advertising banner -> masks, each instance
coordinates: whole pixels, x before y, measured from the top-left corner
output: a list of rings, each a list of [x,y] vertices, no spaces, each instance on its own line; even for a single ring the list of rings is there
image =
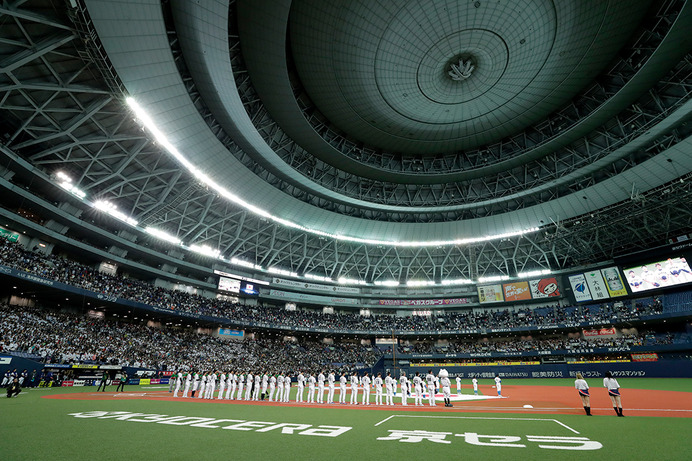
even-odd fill
[[[593,300],[585,278],[584,274],[576,274],[568,276],[569,282],[571,287],[576,301],[580,302]]]
[[[466,304],[470,302],[468,298],[455,298],[451,299],[432,299],[410,300],[404,300],[400,299],[392,300],[379,300],[378,303],[380,305],[393,306],[424,306],[443,305],[447,305]]]
[[[593,300],[597,300],[606,299],[610,297],[601,273],[598,269],[594,271],[586,272],[584,274],[587,284],[589,287]]]
[[[218,334],[222,336],[227,336],[239,338],[243,338],[244,336],[244,331],[242,330],[219,328]]]
[[[617,267],[610,267],[601,270],[602,275],[606,283],[606,287],[610,296],[613,297],[626,296],[627,292],[619,271]]]
[[[359,305],[359,300],[355,298],[348,298],[333,296],[324,296],[301,293],[294,293],[271,289],[268,296],[269,297],[279,298],[297,302],[306,302],[318,304],[329,305],[341,304],[342,305]]]
[[[636,362],[641,362],[658,361],[658,354],[656,353],[640,353],[636,354],[631,354],[632,360]]]
[[[526,280],[521,282],[516,282],[503,284],[503,288],[505,301],[513,301],[526,300],[531,299],[531,294],[529,290],[529,284]]]
[[[557,297],[561,296],[558,283],[556,277],[548,277],[548,278],[529,280],[529,284],[532,298],[536,299],[552,297]]]
[[[616,336],[616,328],[603,328],[601,329],[587,330],[583,330],[584,337],[601,337]]]
[[[315,291],[350,294],[360,294],[360,288],[356,287],[328,285],[307,282],[296,280],[291,280],[276,277],[272,279],[272,285],[279,285],[299,289],[305,289]]]
[[[477,287],[479,299],[479,303],[483,304],[490,303],[503,302],[504,300],[502,287],[499,283],[494,285],[486,285]]]
[[[151,379],[140,379],[139,382],[140,385],[150,385],[151,383]]]

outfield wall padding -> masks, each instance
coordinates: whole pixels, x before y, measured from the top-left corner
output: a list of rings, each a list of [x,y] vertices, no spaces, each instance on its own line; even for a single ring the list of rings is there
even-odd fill
[[[516,365],[466,366],[444,366],[451,376],[466,378],[494,378],[496,373],[502,378],[573,378],[577,372],[581,372],[585,378],[593,378],[604,377],[606,371],[611,371],[615,377],[642,377],[665,378],[692,378],[692,361],[686,360],[665,360],[654,362],[603,363],[583,364],[564,364]],[[422,375],[432,368],[435,375],[441,367],[419,366],[398,367],[409,376],[419,371]]]

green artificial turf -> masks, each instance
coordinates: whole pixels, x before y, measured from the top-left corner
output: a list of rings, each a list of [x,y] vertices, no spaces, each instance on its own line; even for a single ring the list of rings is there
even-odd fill
[[[0,413],[4,421],[0,443],[0,459],[7,460],[73,459],[124,460],[163,458],[167,460],[194,460],[202,458],[310,460],[323,458],[368,460],[397,457],[401,459],[458,459],[462,457],[514,459],[631,459],[689,459],[689,437],[692,424],[689,418],[617,417],[609,415],[589,417],[577,415],[476,413],[454,412],[405,412],[398,406],[388,410],[346,409],[337,405],[317,408],[231,404],[205,401],[117,400],[100,401],[44,399],[40,396],[59,393],[94,393],[95,388],[63,388],[42,390],[28,390],[15,399],[0,398]],[[266,422],[263,427],[270,423],[289,423],[352,427],[346,433],[335,437],[284,434],[278,429],[265,432],[169,425],[112,419],[77,418],[69,414],[97,410]],[[584,437],[602,444],[602,448],[594,451],[570,451],[540,448],[526,437],[530,436]],[[416,443],[376,439],[390,436],[390,430],[444,432],[447,444],[426,440]],[[520,437],[517,442],[526,448],[470,445],[456,433]],[[626,384],[631,387],[690,389],[690,380],[673,380],[671,387],[663,380],[640,380]],[[554,381],[552,385],[571,385],[570,380],[506,380],[506,385],[534,385]],[[146,387],[128,386],[127,392],[155,392],[165,390]],[[214,424],[222,427],[238,423],[226,421]],[[470,386],[464,386],[464,393],[471,393]],[[574,433],[553,419],[579,432]]]

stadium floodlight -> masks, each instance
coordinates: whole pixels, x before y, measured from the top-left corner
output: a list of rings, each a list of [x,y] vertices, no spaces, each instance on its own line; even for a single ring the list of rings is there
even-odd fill
[[[232,257],[230,261],[232,264],[241,266],[257,270],[262,270],[262,267],[249,261],[247,261],[234,257]]]
[[[297,273],[283,269],[275,267],[268,267],[267,272],[273,273],[275,274],[293,277],[299,277]]]
[[[527,278],[539,276],[546,275],[550,274],[552,272],[548,269],[541,269],[543,270],[538,270],[523,272],[519,272],[517,275],[518,278]]]
[[[85,199],[86,193],[71,183],[71,182],[64,181],[59,183],[58,184],[58,185],[67,191],[71,193],[77,197],[81,199]]]
[[[499,276],[480,277],[478,278],[478,282],[483,283],[490,282],[494,282],[508,280],[510,277],[506,275],[497,275]]]
[[[218,258],[220,254],[220,250],[211,247],[207,245],[193,244],[189,246],[189,250],[209,257]]]
[[[401,247],[424,247],[457,245],[458,246],[519,236],[538,231],[539,227],[535,227],[499,234],[469,238],[447,240],[425,241],[397,241],[372,239],[342,235],[337,233],[331,233],[312,228],[278,217],[259,207],[246,201],[219,184],[206,174],[201,171],[178,150],[157,127],[153,120],[134,98],[127,96],[126,101],[139,121],[153,136],[156,142],[161,146],[181,164],[186,169],[201,182],[227,200],[256,214],[284,226],[320,236],[342,241],[372,245],[377,245]]]
[[[379,281],[374,281],[374,284],[380,286],[395,287],[400,285],[399,281],[393,280],[377,280]]]
[[[411,280],[406,282],[406,285],[410,287],[431,286],[435,285],[435,281],[425,280]]]
[[[446,279],[441,281],[441,285],[458,285],[471,284],[475,283],[472,280],[468,279],[458,278],[460,279]]]
[[[164,231],[162,231],[152,227],[148,227],[144,230],[149,234],[160,239],[167,241],[174,244],[181,244],[182,241],[176,237]]]
[[[59,171],[54,175],[62,182],[72,183],[72,180],[70,176],[65,173],[61,171]]]
[[[362,280],[348,278],[344,277],[340,277],[337,281],[338,284],[347,285],[366,285],[367,283],[366,281]]]
[[[138,221],[132,218],[117,210],[117,206],[108,201],[98,200],[92,204],[94,207],[108,214],[113,217],[122,221],[134,227],[138,226]]]
[[[330,277],[315,275],[308,273],[307,273],[303,275],[305,278],[320,281],[328,282],[332,282],[334,281]]]

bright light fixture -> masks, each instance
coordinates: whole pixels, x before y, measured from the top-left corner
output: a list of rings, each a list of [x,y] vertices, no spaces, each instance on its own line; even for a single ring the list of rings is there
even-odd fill
[[[107,201],[99,200],[95,202],[94,201],[93,206],[98,209],[105,212],[110,215],[132,226],[137,226],[139,222],[134,219],[117,210],[117,206]]]
[[[517,277],[522,278],[526,278],[544,275],[550,274],[552,272],[548,269],[544,269],[540,270],[530,271],[525,272],[521,272],[517,274]]]
[[[268,267],[267,272],[273,273],[275,274],[293,277],[299,277],[297,273],[275,267]]]
[[[72,183],[67,181],[63,181],[63,182],[58,183],[59,186],[76,196],[81,199],[85,199],[86,193],[72,184]]]
[[[504,275],[498,275],[500,276],[479,277],[477,281],[481,283],[492,282],[508,280],[510,276]]]
[[[399,282],[395,280],[381,280],[383,281],[377,280],[379,281],[374,281],[374,284],[379,286],[383,286],[394,287],[399,286]]]
[[[455,285],[472,284],[473,282],[472,280],[460,278],[461,279],[446,279],[441,281],[442,286],[443,285]]]
[[[334,234],[315,229],[272,215],[267,211],[240,198],[216,182],[195,166],[181,153],[175,147],[159,129],[143,108],[131,97],[127,97],[126,101],[138,119],[153,136],[158,144],[170,153],[176,160],[199,180],[228,200],[262,217],[266,218],[284,226],[320,236],[348,242],[376,245],[381,245],[403,247],[420,247],[462,245],[518,236],[537,231],[539,227],[534,227],[501,234],[479,237],[448,240],[426,241],[394,241],[371,239]]]
[[[406,282],[406,285],[410,287],[430,286],[435,285],[435,281],[425,280],[411,280]]]
[[[366,285],[367,283],[366,281],[362,280],[348,278],[344,277],[340,277],[337,281],[338,284],[349,285]]]
[[[151,235],[158,238],[169,242],[175,244],[180,244],[182,241],[176,237],[164,231],[162,231],[152,227],[148,227],[144,230]]]
[[[220,251],[211,247],[207,245],[191,244],[189,250],[209,257],[218,258],[220,254]]]
[[[241,266],[257,270],[262,270],[262,267],[251,262],[243,260],[233,257],[230,261],[232,264]]]
[[[306,278],[319,281],[329,282],[333,282],[334,281],[330,277],[315,275],[309,273],[305,273],[304,276]]]

